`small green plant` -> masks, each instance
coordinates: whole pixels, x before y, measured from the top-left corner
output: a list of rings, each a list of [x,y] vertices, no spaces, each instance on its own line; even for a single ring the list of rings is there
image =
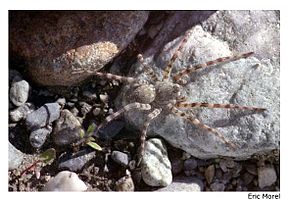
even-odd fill
[[[81,138],[85,138],[85,139],[84,143],[89,146],[96,150],[100,151],[103,149],[94,141],[96,141],[94,137],[92,137],[92,135],[96,127],[96,125],[92,123],[88,128],[86,132],[86,135],[83,130],[81,130],[80,135]]]

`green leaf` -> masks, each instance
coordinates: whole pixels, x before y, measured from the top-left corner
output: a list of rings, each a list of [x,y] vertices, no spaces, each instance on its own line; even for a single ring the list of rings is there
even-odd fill
[[[80,133],[80,137],[83,138],[85,134],[83,130],[81,128]]]
[[[100,151],[102,151],[102,148],[96,143],[91,141],[89,142],[85,143],[94,149]]]
[[[91,123],[87,130],[88,135],[89,134],[93,132],[94,132],[95,128],[96,130],[96,126],[93,122],[92,125]]]
[[[93,137],[88,137],[87,142],[91,142],[95,141],[95,138]]]
[[[51,149],[48,149],[39,155],[40,160],[41,160],[45,163],[49,163],[49,162],[54,160],[56,157],[56,152],[54,148],[49,148]]]

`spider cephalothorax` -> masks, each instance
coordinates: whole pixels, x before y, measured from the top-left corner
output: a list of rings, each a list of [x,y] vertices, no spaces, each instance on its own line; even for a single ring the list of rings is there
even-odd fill
[[[204,124],[185,110],[199,107],[212,108],[241,109],[239,110],[251,110],[257,112],[266,110],[263,108],[243,106],[232,104],[218,104],[194,102],[186,102],[186,97],[182,96],[183,91],[182,86],[184,83],[183,77],[203,68],[237,60],[251,56],[253,52],[246,53],[230,57],[225,57],[210,61],[203,64],[191,65],[180,71],[177,71],[172,77],[172,82],[170,79],[171,71],[173,67],[173,62],[178,58],[178,54],[186,43],[189,36],[190,32],[187,32],[176,51],[173,55],[163,73],[162,78],[159,78],[154,72],[151,67],[147,66],[144,62],[142,55],[138,55],[139,60],[141,63],[145,72],[148,76],[148,80],[142,80],[131,77],[125,77],[106,73],[87,71],[111,80],[116,80],[128,83],[129,88],[126,91],[127,103],[119,110],[106,118],[104,122],[99,125],[97,130],[99,129],[109,122],[125,112],[132,110],[139,110],[146,111],[146,118],[144,122],[142,132],[141,131],[140,159],[142,159],[145,143],[147,130],[151,121],[161,113],[171,113],[181,117],[201,129],[208,131],[216,136],[231,148],[235,149],[236,145],[225,138],[219,131]]]

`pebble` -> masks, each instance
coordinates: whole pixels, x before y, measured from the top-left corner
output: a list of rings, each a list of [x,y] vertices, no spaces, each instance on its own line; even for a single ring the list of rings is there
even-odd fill
[[[99,96],[101,101],[104,103],[107,103],[108,101],[108,95],[104,94],[100,94]]]
[[[98,116],[101,110],[101,109],[97,107],[97,109],[96,107],[93,111],[93,115],[95,116]]]
[[[171,160],[171,164],[172,170],[173,175],[174,175],[178,174],[182,172],[184,168],[184,163],[182,159],[178,158],[175,158]]]
[[[20,121],[21,119],[25,119],[27,115],[28,114],[34,111],[35,109],[34,105],[31,103],[26,103],[17,108],[11,111],[10,112],[10,117],[11,121],[16,122]]]
[[[215,175],[215,166],[213,165],[211,165],[207,167],[204,174],[205,174],[205,177],[208,184],[212,184],[211,183]]]
[[[58,167],[60,170],[67,169],[74,172],[81,171],[86,164],[92,159],[95,157],[95,151],[93,151],[90,149],[84,149],[73,154],[71,153],[67,153],[61,156],[60,157],[58,161]]]
[[[195,177],[179,176],[175,178],[174,178],[172,183],[169,186],[156,190],[158,192],[198,192],[203,191],[204,187],[203,182],[199,179]]]
[[[246,170],[251,174],[253,175],[257,175],[257,168],[256,164],[250,164],[246,166]]]
[[[55,102],[57,103],[61,106],[65,106],[66,100],[65,98],[60,98]]]
[[[111,155],[111,157],[114,161],[120,165],[125,167],[128,166],[129,162],[129,158],[127,154],[119,151],[113,151]]]
[[[247,172],[245,172],[242,177],[245,184],[246,185],[250,184],[253,180],[254,179],[254,175],[251,174]]]
[[[63,171],[61,172],[60,172],[53,178],[48,181],[43,189],[43,191],[86,191],[87,189],[87,187],[85,183],[81,180],[79,178],[77,174],[73,172],[67,171]]]
[[[81,126],[80,122],[78,120],[69,110],[65,109],[66,110],[62,110],[60,114],[60,118],[56,121],[54,128],[54,130],[52,135],[54,143],[58,146],[62,146],[69,145],[81,139],[81,138],[80,134],[82,129]]]
[[[43,128],[37,129],[31,132],[29,140],[32,147],[33,146],[35,148],[40,148],[45,142],[48,136],[52,131],[52,127],[47,127]]]
[[[84,116],[91,111],[92,107],[92,106],[85,102],[80,102],[79,104],[81,108],[80,110],[83,116]]]
[[[17,169],[21,164],[22,163],[24,158],[24,154],[22,152],[17,149],[9,142],[8,154],[9,166],[9,170]]]
[[[147,185],[154,186],[168,186],[172,181],[171,164],[169,160],[167,155],[167,151],[166,147],[164,143],[161,139],[155,138],[153,138],[145,142],[145,151],[141,165],[141,171],[142,177],[144,181]]]
[[[96,93],[93,93],[89,91],[83,91],[83,93],[82,93],[84,97],[86,97],[91,100],[95,100],[97,97]]]
[[[60,112],[60,105],[57,103],[48,103],[36,110],[28,114],[26,118],[26,125],[28,129],[32,131],[36,129],[41,128],[51,123],[59,118]]]
[[[271,185],[275,183],[277,179],[276,171],[275,170],[273,166],[263,166],[258,168],[258,184],[261,189],[263,189],[263,188]]]
[[[187,159],[184,161],[184,170],[187,171],[193,170],[196,169],[197,165],[197,161],[195,159],[191,158]]]
[[[223,183],[217,182],[215,182],[211,184],[210,187],[212,191],[224,191],[225,189],[225,185]]]
[[[13,82],[10,89],[10,99],[13,104],[17,106],[21,106],[22,105],[27,101],[29,93],[29,86],[28,82],[24,80],[20,80],[20,81]]]
[[[129,174],[129,176],[125,176],[119,179],[116,183],[116,191],[134,191],[135,189],[134,183],[132,178]]]

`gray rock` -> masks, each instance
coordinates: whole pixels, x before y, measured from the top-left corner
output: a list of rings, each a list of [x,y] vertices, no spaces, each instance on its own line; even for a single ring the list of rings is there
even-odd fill
[[[145,183],[151,186],[168,186],[172,181],[171,165],[167,155],[167,150],[165,145],[162,140],[155,138],[153,138],[147,141],[146,142],[145,147],[145,151],[141,164],[141,171],[142,177]]]
[[[13,104],[17,106],[21,106],[22,105],[27,101],[29,94],[29,86],[28,82],[24,80],[19,80],[21,81],[16,81],[11,84],[10,93],[10,99]]]
[[[259,188],[261,188],[262,189],[275,183],[277,179],[277,175],[275,170],[273,166],[258,167],[258,182]]]
[[[85,183],[80,179],[79,179],[77,174],[73,172],[65,171],[61,171],[53,178],[49,180],[43,189],[43,191],[86,191],[87,189],[87,187]]]
[[[16,122],[20,121],[21,119],[25,119],[27,115],[28,114],[34,111],[35,109],[34,105],[31,103],[26,103],[17,108],[11,111],[10,112],[10,117],[11,121]]]
[[[118,151],[113,151],[111,154],[111,158],[117,163],[120,165],[125,167],[128,166],[129,160],[128,154]]]
[[[26,125],[29,130],[33,131],[33,130],[41,128],[51,123],[59,118],[60,112],[60,108],[59,104],[55,103],[48,103],[36,110],[27,115],[26,120]]]
[[[177,176],[179,177],[174,178],[172,183],[168,186],[157,190],[157,192],[179,192],[177,191],[184,192],[198,192],[203,191],[204,187],[204,186],[203,182],[199,179],[195,177]]]
[[[171,160],[172,174],[175,175],[181,173],[184,168],[184,164],[183,160],[176,158],[172,159]]]
[[[81,139],[80,135],[82,130],[84,132],[79,121],[78,120],[69,110],[65,109],[66,110],[62,110],[60,114],[60,118],[56,121],[54,128],[53,134],[52,135],[54,143],[59,146],[63,146],[68,145],[77,141]]]
[[[225,185],[223,183],[217,182],[215,182],[211,184],[210,187],[212,191],[224,191],[225,189]]]
[[[25,155],[20,151],[17,149],[9,142],[8,154],[9,166],[9,170],[17,169],[21,164],[23,161]]]
[[[125,176],[121,178],[116,182],[116,190],[119,191],[134,191],[135,189],[134,183],[132,178],[130,177],[132,176]]]
[[[184,170],[187,171],[196,169],[197,165],[197,161],[195,159],[191,158],[187,159],[184,161]]]
[[[47,128],[43,128],[37,129],[31,132],[29,139],[31,145],[35,148],[40,148],[45,142],[48,136],[52,131],[52,127],[45,127]]]
[[[79,104],[81,108],[80,110],[83,116],[84,116],[89,112],[91,111],[92,107],[92,106],[85,102],[80,102]]]
[[[75,153],[74,154],[68,153],[64,155],[60,156],[58,164],[58,168],[61,170],[67,169],[74,172],[81,171],[86,164],[92,159],[95,157],[95,151],[84,149],[86,150],[82,150]]]
[[[258,12],[252,11],[219,11],[205,21],[203,27],[198,25],[192,28],[190,37],[173,65],[173,73],[187,66],[212,60],[221,57],[247,52],[254,50],[258,53],[252,57],[197,71],[188,78],[190,82],[183,87],[182,94],[186,96],[188,102],[231,103],[240,105],[262,107],[268,109],[262,113],[254,113],[243,110],[215,109],[198,108],[188,112],[205,124],[218,130],[228,140],[238,146],[236,150],[231,149],[219,138],[212,133],[196,127],[190,122],[172,114],[167,114],[163,111],[149,126],[147,135],[160,135],[173,146],[181,149],[198,158],[214,158],[220,156],[229,156],[242,159],[250,157],[252,154],[279,148],[280,134],[279,101],[280,97],[279,74],[279,44],[277,40],[279,36],[279,18],[274,11],[262,11]],[[154,57],[146,51],[143,56],[145,63],[149,65],[158,76],[162,75],[165,64],[171,57],[181,39],[180,37],[165,46],[164,51]],[[141,130],[147,113],[136,110],[132,110],[124,114],[129,126]],[[236,29],[230,41],[222,35],[214,36],[204,28],[207,22],[211,22],[219,27],[226,27],[225,32],[230,32],[231,27],[235,25]],[[116,106],[124,106],[131,102],[127,91],[130,86],[125,86],[122,92],[116,101]],[[132,69],[130,75],[142,79],[148,78],[146,74],[138,72],[142,66],[138,63]],[[248,33],[248,29],[253,29],[258,34],[254,35],[252,31]],[[269,25],[265,16],[271,16]],[[155,40],[161,40],[157,36]],[[243,29],[246,24],[247,28]]]
[[[111,139],[115,136],[123,129],[125,125],[124,121],[114,120],[110,122],[105,126],[101,128],[100,127],[99,133],[101,138],[107,139]]]

